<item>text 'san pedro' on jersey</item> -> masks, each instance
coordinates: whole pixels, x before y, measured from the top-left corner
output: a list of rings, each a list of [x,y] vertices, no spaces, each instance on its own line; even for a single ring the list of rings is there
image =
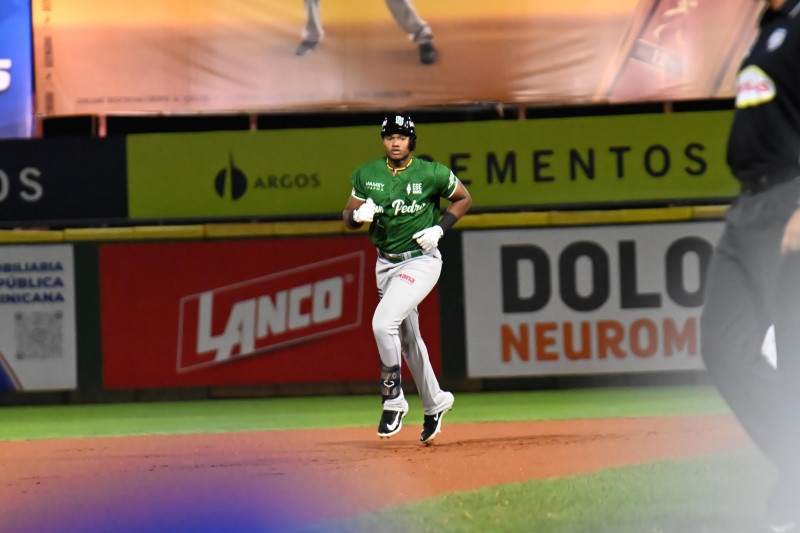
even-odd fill
[[[751,65],[745,68],[739,73],[737,91],[735,104],[737,108],[742,108],[760,105],[774,99],[776,95],[776,89],[773,81],[766,72],[757,66]]]

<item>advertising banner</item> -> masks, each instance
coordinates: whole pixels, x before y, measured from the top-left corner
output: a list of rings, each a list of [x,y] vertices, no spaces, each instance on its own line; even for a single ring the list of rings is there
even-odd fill
[[[37,0],[33,1],[37,109],[48,115],[148,112],[245,111],[360,108],[386,109],[488,102],[568,104],[626,101],[694,99],[733,96],[734,70],[753,36],[761,3],[750,0],[575,0],[560,3],[542,0],[514,0],[496,3],[473,0],[416,0],[412,2],[364,0],[342,2],[283,0]]]
[[[739,189],[725,162],[725,152],[732,111],[707,112],[433,124],[417,124],[418,157],[433,159],[449,166],[470,189],[474,208],[604,205],[638,202],[724,199],[734,196]],[[296,216],[319,215],[339,216],[351,191],[349,176],[361,163],[383,156],[379,125],[372,126],[239,132],[128,135],[128,176],[130,217],[134,219],[164,218]]]
[[[33,116],[33,71],[32,26],[30,0],[4,0],[0,4],[0,138],[25,138],[32,136]]]
[[[70,245],[36,245],[32,246],[0,246],[0,390],[31,391],[76,389],[77,383],[75,292],[73,250]]]
[[[495,377],[666,371],[704,369],[699,345],[699,318],[703,303],[704,276],[713,247],[722,231],[722,222],[697,222],[689,223],[513,230],[471,231],[463,234],[468,377]]]
[[[11,140],[0,143],[0,225],[11,226],[24,222],[89,221],[127,220],[127,203],[125,142],[123,138],[62,138],[56,139]]]
[[[366,236],[179,243],[160,243],[101,245],[100,258],[104,385],[108,388],[130,388],[363,381],[378,379],[380,370],[370,319],[378,302],[374,272],[375,250]],[[435,289],[421,305],[421,324],[434,368],[439,369],[441,362],[437,293]]]
[[[732,1],[724,0],[641,0],[629,20],[629,26],[613,58],[609,63],[600,84],[597,100],[615,102],[646,100],[664,101],[734,95],[735,74],[754,37],[758,18],[765,6],[764,2],[743,0]]]

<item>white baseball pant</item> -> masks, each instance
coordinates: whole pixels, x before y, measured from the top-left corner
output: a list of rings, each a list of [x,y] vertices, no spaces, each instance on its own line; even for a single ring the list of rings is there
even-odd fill
[[[420,332],[418,306],[436,285],[442,268],[442,258],[437,248],[429,254],[396,263],[392,263],[379,257],[376,263],[376,278],[380,301],[374,313],[372,325],[382,364],[388,367],[400,365],[403,356],[415,382],[425,414],[434,414],[445,407],[449,397],[440,387],[430,362],[428,351]],[[408,411],[408,405],[401,388],[396,398],[386,400],[383,409]]]

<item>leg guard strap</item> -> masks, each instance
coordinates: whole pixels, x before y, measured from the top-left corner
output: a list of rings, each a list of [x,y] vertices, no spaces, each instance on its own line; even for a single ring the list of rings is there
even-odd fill
[[[381,388],[382,402],[399,397],[401,387],[401,366],[397,365],[390,367],[381,364]]]

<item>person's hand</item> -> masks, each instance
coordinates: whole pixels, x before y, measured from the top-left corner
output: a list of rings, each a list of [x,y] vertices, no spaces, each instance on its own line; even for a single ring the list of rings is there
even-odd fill
[[[423,250],[423,251],[428,252],[437,247],[438,242],[443,235],[443,230],[440,225],[435,225],[418,232],[413,235],[413,237]]]
[[[371,198],[368,198],[364,204],[363,204],[353,212],[353,220],[358,223],[370,222],[373,220],[376,210],[376,206],[374,202]]]
[[[783,254],[800,250],[800,208],[798,208],[790,218],[785,228],[781,245],[781,250]]]

